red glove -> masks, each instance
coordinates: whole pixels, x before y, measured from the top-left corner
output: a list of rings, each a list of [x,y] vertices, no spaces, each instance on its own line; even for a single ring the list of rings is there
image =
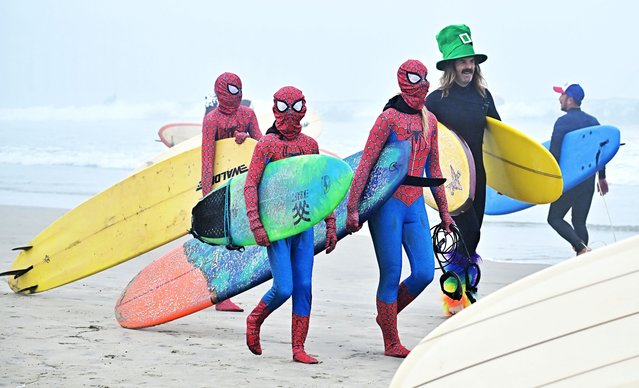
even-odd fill
[[[456,224],[455,223],[452,218],[448,212],[446,212],[443,214],[440,213],[441,220],[442,220],[441,224],[440,224],[442,228],[444,228],[447,233],[451,233],[451,226]]]
[[[336,228],[336,222],[334,217],[330,217],[325,220],[326,222],[326,240],[325,244],[326,254],[331,253],[335,248],[337,243]]]
[[[270,241],[264,228],[261,224],[255,228],[251,228],[254,235],[256,241],[258,245],[267,247],[270,246]]]
[[[243,143],[245,139],[249,137],[249,134],[246,132],[236,132],[235,135],[235,141],[237,144],[241,144]]]
[[[357,210],[353,211],[349,211],[347,217],[346,228],[349,233],[353,233],[356,232],[361,229],[362,225],[360,225],[359,220],[359,214]]]

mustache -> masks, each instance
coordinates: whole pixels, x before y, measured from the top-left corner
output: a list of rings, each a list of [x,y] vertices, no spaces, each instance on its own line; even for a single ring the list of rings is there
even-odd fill
[[[465,74],[472,74],[474,73],[474,69],[472,68],[468,68],[470,69],[465,69],[460,73]]]

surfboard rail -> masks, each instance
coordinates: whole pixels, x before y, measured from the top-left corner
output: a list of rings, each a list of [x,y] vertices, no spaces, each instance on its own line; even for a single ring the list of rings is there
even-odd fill
[[[13,292],[24,293],[42,292],[78,280],[114,266],[182,236],[187,233],[190,221],[190,211],[201,195],[196,189],[201,176],[201,147],[196,146],[153,164],[127,177],[64,214],[44,229],[25,246],[17,247],[20,251],[9,271],[18,271],[6,278]],[[215,160],[223,165],[239,163],[248,165],[256,140],[248,139],[240,146],[232,138],[218,141],[220,149],[229,148],[228,152],[218,152]]]
[[[593,386],[606,386],[639,381],[639,337],[633,334],[639,322],[639,307],[634,289],[639,281],[639,264],[635,254],[639,248],[639,235],[559,263],[523,278],[489,295],[445,321],[422,339],[400,366],[392,380],[391,387],[410,386],[460,386],[482,380],[486,385],[539,386],[560,381],[570,386],[582,386],[583,381]],[[459,352],[461,348],[473,349],[467,352]]]

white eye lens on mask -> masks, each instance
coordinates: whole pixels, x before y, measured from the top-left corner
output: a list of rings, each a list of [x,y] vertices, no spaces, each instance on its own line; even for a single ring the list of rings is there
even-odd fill
[[[228,88],[228,90],[231,94],[235,95],[239,93],[240,89],[235,86],[236,85],[229,84],[227,88]]]
[[[288,109],[288,105],[285,102],[281,101],[277,100],[279,101],[276,101],[276,107],[280,112],[284,112]]]
[[[300,100],[299,100],[293,104],[293,109],[298,112],[300,112],[302,110],[303,106],[303,102]]]
[[[422,79],[420,75],[413,73],[408,72],[407,75],[407,77],[410,83],[412,84],[416,84],[420,82],[421,80]]]

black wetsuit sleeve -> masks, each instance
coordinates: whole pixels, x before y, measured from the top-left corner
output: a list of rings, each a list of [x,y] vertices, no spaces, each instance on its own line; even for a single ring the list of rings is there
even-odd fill
[[[486,98],[488,99],[489,103],[487,114],[488,117],[491,117],[497,120],[501,121],[500,115],[497,111],[494,100],[491,93],[487,90],[486,91],[487,95]]]

